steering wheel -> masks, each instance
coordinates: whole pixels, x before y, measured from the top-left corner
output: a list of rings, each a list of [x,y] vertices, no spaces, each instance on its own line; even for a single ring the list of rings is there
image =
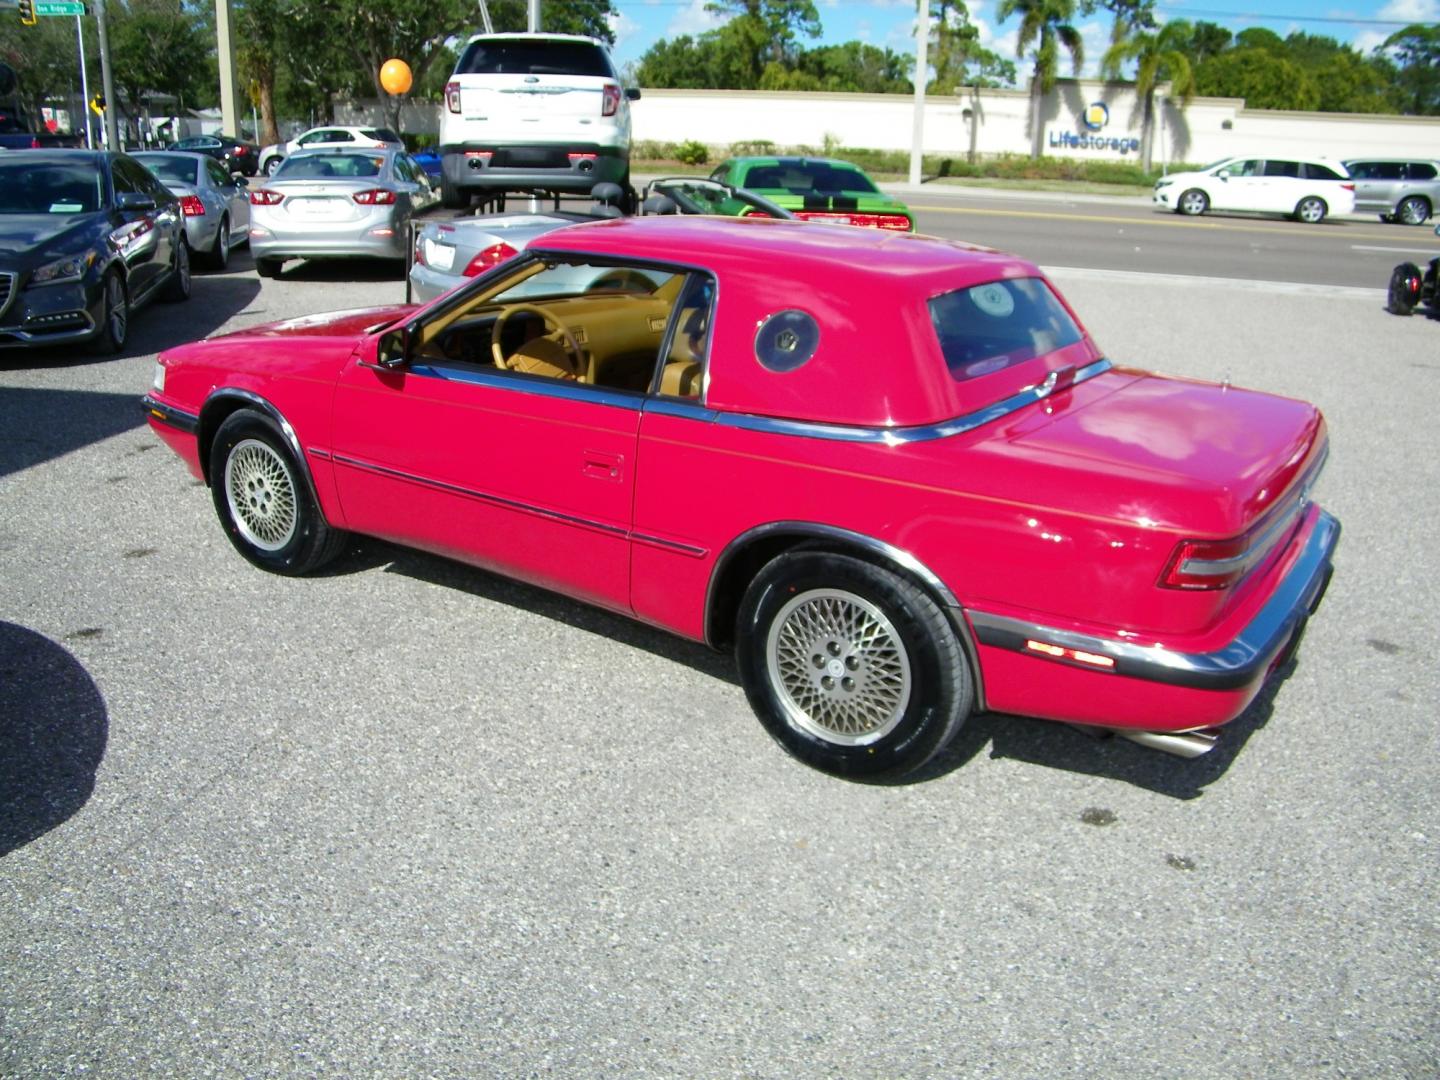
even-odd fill
[[[587,369],[579,344],[571,331],[552,313],[537,305],[522,303],[517,303],[504,308],[492,326],[491,350],[496,367],[503,370],[510,368],[510,357],[505,357],[502,342],[503,330],[509,319],[516,314],[534,315],[555,329],[544,336],[568,354],[570,373],[577,379],[584,375]]]

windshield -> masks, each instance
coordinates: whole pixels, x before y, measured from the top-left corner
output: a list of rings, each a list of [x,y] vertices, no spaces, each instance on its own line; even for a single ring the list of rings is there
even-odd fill
[[[950,373],[958,382],[997,372],[1080,341],[1083,333],[1044,281],[1033,278],[1020,278],[984,284],[943,294],[929,301],[931,319]]]
[[[795,194],[811,192],[823,193],[874,194],[878,190],[864,174],[853,168],[822,161],[804,161],[753,166],[744,177],[744,186],[751,189],[768,190],[783,189]]]
[[[375,177],[380,174],[385,158],[379,155],[351,152],[336,152],[298,155],[286,159],[273,177],[278,180]]]
[[[28,159],[28,152],[16,152],[18,160],[0,159],[0,214],[77,214],[96,212],[103,204],[103,175],[93,162],[46,162],[37,164]]]
[[[794,214],[751,192],[715,182],[696,178],[668,178],[652,181],[649,192],[665,195],[675,202],[681,213],[739,216],[755,215],[779,218],[793,218]]]
[[[163,183],[196,186],[199,169],[202,163],[188,158],[174,157],[155,157],[148,156],[139,158],[144,166]]]

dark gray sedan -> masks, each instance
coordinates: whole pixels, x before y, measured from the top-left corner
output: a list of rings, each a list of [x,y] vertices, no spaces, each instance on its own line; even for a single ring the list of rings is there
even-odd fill
[[[179,199],[191,250],[202,257],[211,268],[224,269],[234,248],[247,242],[250,228],[250,211],[246,179],[229,173],[218,161],[199,153],[164,151],[132,154]]]

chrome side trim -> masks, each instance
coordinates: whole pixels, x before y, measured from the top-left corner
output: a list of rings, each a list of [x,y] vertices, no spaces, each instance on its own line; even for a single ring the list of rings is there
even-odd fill
[[[1332,557],[1341,533],[1340,521],[1322,510],[1296,564],[1256,616],[1227,647],[1208,653],[1181,653],[1150,645],[1076,633],[970,609],[967,614],[981,644],[1031,655],[1024,642],[1034,639],[1115,659],[1114,669],[1085,668],[1100,675],[1116,674],[1180,687],[1215,690],[1241,689],[1263,675],[1271,662],[1290,643],[1319,604],[1333,572]]]
[[[0,271],[0,319],[4,316],[19,291],[16,287],[18,280],[18,274],[6,271]]]
[[[410,483],[433,490],[465,497],[489,504],[588,529],[621,538],[629,538],[629,531],[623,527],[567,514],[458,485],[436,480],[337,453],[331,456],[335,463],[373,474]]]
[[[1026,388],[1011,396],[975,412],[935,424],[893,428],[839,425],[808,421],[797,421],[745,414],[712,414],[709,418],[722,425],[758,432],[839,441],[895,445],[941,439],[965,433],[992,422],[1046,398],[1054,391],[1059,379],[1055,372],[1043,382]],[[1111,370],[1111,361],[1103,358],[1077,370],[1066,389]]]
[[[148,394],[141,398],[142,407],[146,415],[187,434],[195,434],[199,426],[200,417],[161,402]]]
[[[406,369],[416,376],[502,389],[518,393],[569,400],[639,412],[646,401],[642,392],[629,392],[539,376],[529,376],[518,373],[503,373],[417,362]]]

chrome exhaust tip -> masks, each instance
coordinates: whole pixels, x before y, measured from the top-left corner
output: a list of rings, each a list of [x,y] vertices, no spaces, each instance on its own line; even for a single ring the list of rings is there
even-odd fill
[[[1113,734],[1145,747],[1188,759],[1198,758],[1211,751],[1219,741],[1220,733],[1218,729],[1211,728],[1188,732],[1155,732],[1125,729],[1110,729]]]

